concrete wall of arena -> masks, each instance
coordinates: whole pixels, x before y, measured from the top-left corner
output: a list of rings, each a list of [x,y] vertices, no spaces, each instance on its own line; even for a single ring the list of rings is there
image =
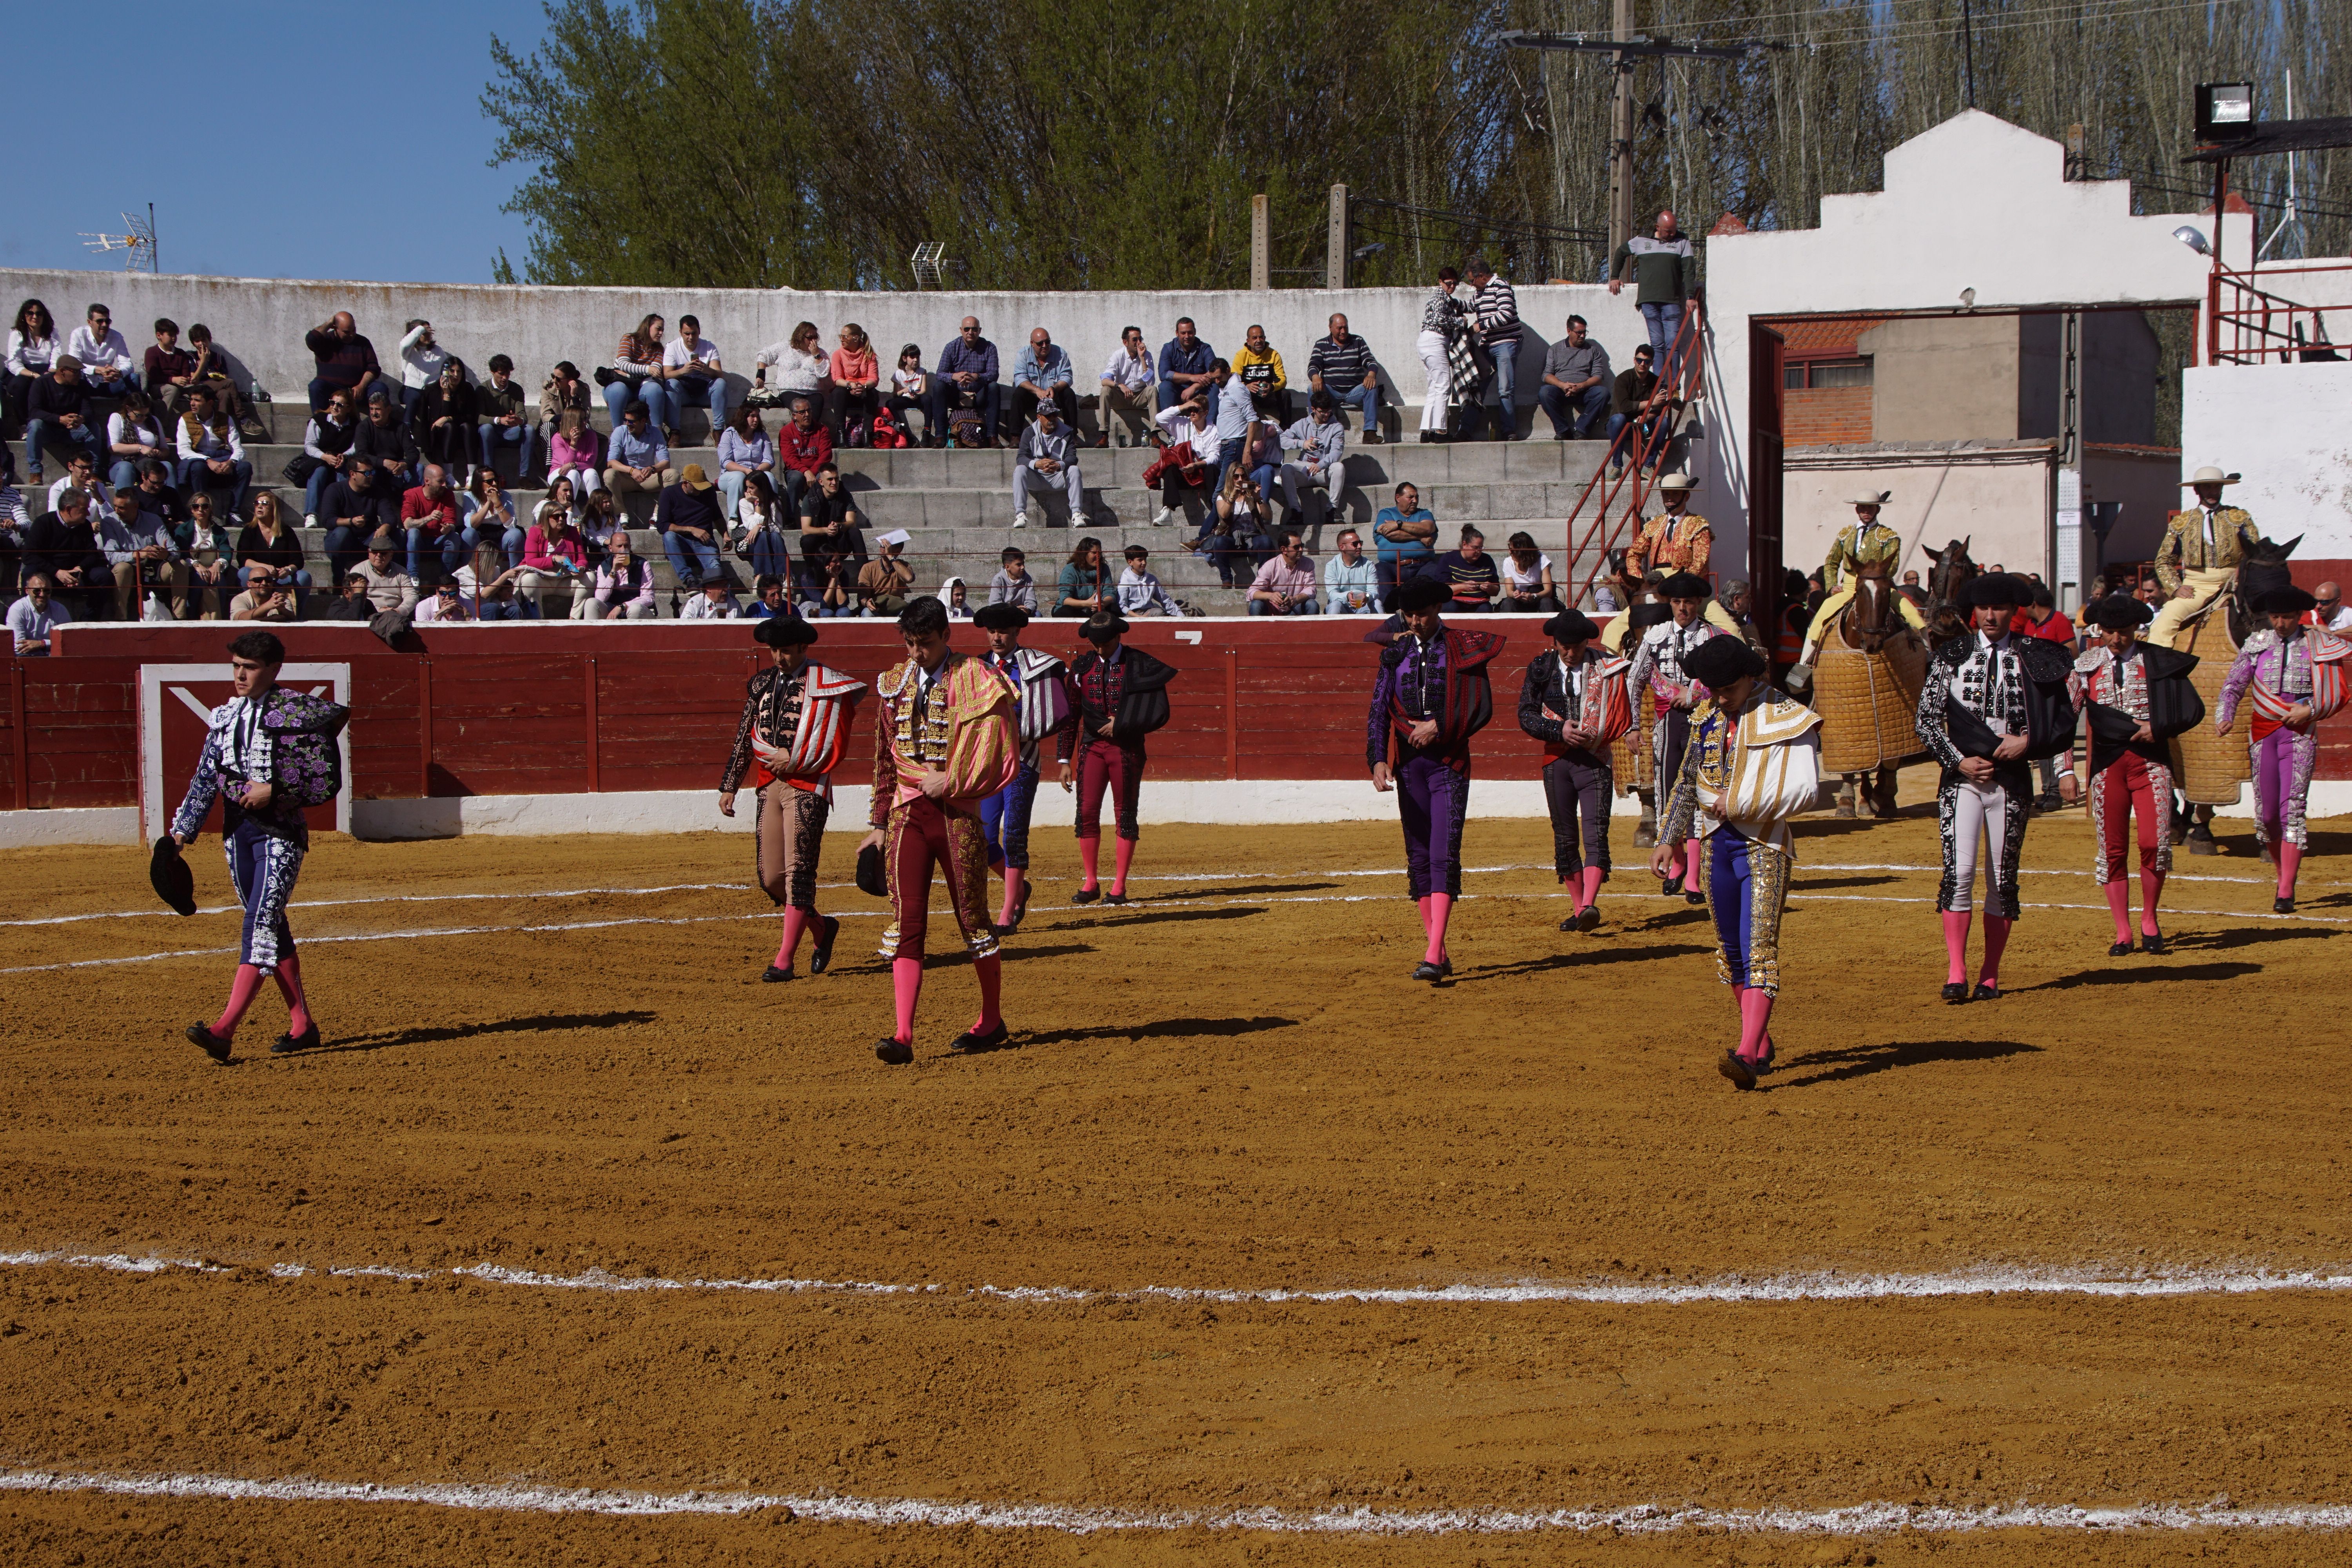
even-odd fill
[[[2293,561],[2296,582],[2307,587],[2320,581],[2352,579],[2352,362],[2200,366],[2185,372],[2182,459],[2186,472],[2211,463],[2245,477],[2225,493],[2227,500],[2250,510],[2266,536],[2281,542],[2302,536]]]
[[[1811,573],[1820,567],[1840,531],[1853,521],[1853,497],[1863,492],[1890,492],[1882,516],[1903,535],[1906,550],[1896,573],[1916,569],[1925,581],[1935,565],[1925,552],[1961,539],[1979,566],[1999,563],[2014,570],[2039,571],[2051,514],[2055,450],[2046,442],[1920,444],[1909,451],[1876,447],[1792,449],[1784,458],[1784,560],[1788,567]]]
[[[2134,215],[2129,182],[2070,182],[2063,178],[2063,147],[1979,110],[1967,110],[1888,152],[1882,192],[1823,196],[1819,228],[1721,236],[1707,239],[1708,384],[1723,392],[1706,431],[1706,511],[1729,558],[1740,559],[1747,548],[1749,327],[1758,318],[1881,311],[1950,311],[2202,301],[2210,263],[2171,236],[2184,223],[2212,235],[2210,215]],[[2251,217],[2233,214],[2226,218],[2222,241],[2235,262],[2250,256]],[[2053,563],[2011,558],[2006,563],[2053,576]]]
[[[349,310],[395,376],[403,322],[417,317],[434,321],[437,342],[480,372],[492,353],[508,353],[532,398],[553,363],[569,359],[589,374],[646,313],[697,316],[732,375],[747,384],[759,349],[786,340],[800,321],[815,322],[829,351],[842,324],[862,324],[887,365],[906,342],[920,343],[930,364],[971,313],[998,347],[1007,384],[1018,349],[1039,324],[1073,355],[1080,393],[1089,395],[1125,325],[1141,326],[1155,355],[1179,317],[1191,315],[1204,338],[1228,357],[1251,324],[1264,325],[1295,386],[1305,384],[1307,356],[1335,310],[1374,349],[1391,398],[1418,407],[1426,381],[1414,344],[1426,289],[1114,291],[829,291],[497,286],[0,269],[0,302],[40,297],[62,324],[79,321],[90,302],[107,302],[136,358],[152,340],[148,327],[158,317],[209,326],[217,342],[282,403],[302,399],[315,369],[303,337],[338,310]],[[1519,284],[1517,289],[1524,322],[1517,400],[1532,405],[1545,350],[1563,335],[1566,316],[1582,314],[1620,370],[1647,336],[1631,291],[1613,296],[1601,285]]]

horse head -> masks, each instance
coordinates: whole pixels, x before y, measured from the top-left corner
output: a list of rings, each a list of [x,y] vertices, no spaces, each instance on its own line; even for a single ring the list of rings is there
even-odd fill
[[[1942,551],[1925,546],[1925,552],[1935,563],[1927,584],[1931,603],[1937,606],[1958,604],[1961,589],[1979,573],[1968,552],[1973,535],[1966,539],[1949,542]]]
[[[2291,567],[2286,563],[2304,538],[2300,535],[2282,544],[2262,537],[2247,552],[2239,568],[2229,610],[2230,627],[2234,640],[2242,646],[2253,628],[2254,621],[2250,607],[2254,601],[2272,590],[2293,585]]]

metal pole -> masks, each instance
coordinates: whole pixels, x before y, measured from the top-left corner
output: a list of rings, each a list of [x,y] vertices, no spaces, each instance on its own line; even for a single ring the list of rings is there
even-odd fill
[[[160,275],[160,240],[155,229],[154,205],[152,201],[148,204],[150,216],[150,229],[151,273]]]
[[[1329,190],[1329,213],[1327,235],[1327,288],[1336,289],[1347,289],[1349,259],[1349,188],[1345,184],[1334,184]]]
[[[1254,290],[1265,290],[1271,289],[1270,244],[1270,219],[1267,195],[1257,193],[1251,197],[1250,287]]]
[[[1612,54],[1614,93],[1612,109],[1612,192],[1609,246],[1611,256],[1633,236],[1633,141],[1634,131],[1633,59],[1622,50]],[[1633,37],[1633,0],[1613,0],[1613,38],[1620,42],[1631,42]]]
[[[1972,9],[1970,0],[1963,0],[1964,47],[1967,107],[1972,109],[1976,108],[1973,66]]]

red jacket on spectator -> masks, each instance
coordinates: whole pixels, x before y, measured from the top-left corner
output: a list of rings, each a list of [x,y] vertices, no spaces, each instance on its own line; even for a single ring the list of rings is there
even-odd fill
[[[814,477],[819,467],[832,458],[833,449],[830,435],[823,426],[814,425],[805,430],[788,421],[774,437],[779,464]]]
[[[446,491],[437,504],[429,498],[421,485],[410,489],[404,494],[400,514],[404,524],[414,524],[420,520],[432,519],[431,526],[437,530],[446,531],[457,527],[456,491]]]
[[[2075,628],[2067,616],[2054,609],[2046,620],[2036,625],[2026,609],[2020,609],[2013,618],[2011,628],[2012,634],[2031,637],[2071,647],[2075,638]]]

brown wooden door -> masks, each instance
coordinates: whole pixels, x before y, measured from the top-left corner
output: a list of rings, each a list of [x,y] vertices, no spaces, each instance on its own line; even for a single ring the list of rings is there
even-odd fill
[[[1754,620],[1768,649],[1776,646],[1782,605],[1783,545],[1783,424],[1786,342],[1781,333],[1766,325],[1751,321],[1749,351],[1748,551]]]

